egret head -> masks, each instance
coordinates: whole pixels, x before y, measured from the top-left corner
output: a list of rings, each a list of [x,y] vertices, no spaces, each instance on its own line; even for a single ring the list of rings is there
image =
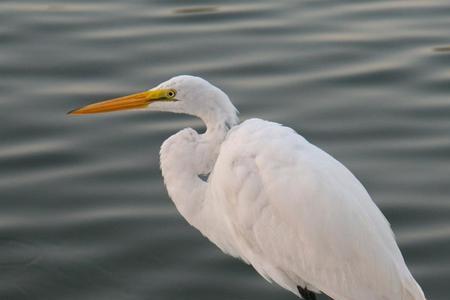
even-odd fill
[[[237,111],[225,93],[205,80],[199,77],[184,75],[180,75],[172,78],[147,91],[133,94],[126,96],[100,102],[94,103],[72,111],[68,114],[75,115],[100,113],[132,109],[147,109],[153,111],[165,111],[169,112],[190,114],[198,117],[207,123],[214,121],[224,121],[230,123],[237,123]]]

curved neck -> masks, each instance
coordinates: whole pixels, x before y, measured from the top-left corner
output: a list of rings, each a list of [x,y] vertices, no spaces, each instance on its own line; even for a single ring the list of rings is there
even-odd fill
[[[195,226],[195,221],[204,206],[207,184],[200,176],[209,174],[213,169],[215,163],[219,153],[220,147],[231,125],[224,122],[212,122],[202,118],[207,125],[207,131],[203,134],[198,134],[194,129],[185,129],[172,136],[163,143],[160,153],[160,160],[162,173],[166,187],[171,198],[180,212],[186,219],[190,223]]]

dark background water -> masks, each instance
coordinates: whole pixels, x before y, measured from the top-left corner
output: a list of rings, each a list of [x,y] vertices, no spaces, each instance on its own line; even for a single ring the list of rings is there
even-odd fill
[[[346,164],[362,181],[391,223],[410,269],[430,300],[449,299],[450,257],[450,1],[444,1],[164,1],[41,1],[0,1],[0,300],[39,299],[109,299],[296,299],[293,295],[264,281],[249,267],[221,253],[179,216],[167,195],[160,175],[158,151],[163,140],[183,127],[201,128],[201,123],[189,117],[150,113],[143,111],[75,118],[64,114],[69,110],[91,102],[147,89],[177,74],[191,74],[205,77],[228,93],[241,113],[241,119],[260,117],[290,126]]]

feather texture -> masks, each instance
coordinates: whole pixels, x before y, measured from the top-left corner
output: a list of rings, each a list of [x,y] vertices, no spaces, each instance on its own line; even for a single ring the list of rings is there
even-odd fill
[[[297,285],[306,286],[309,290],[322,291],[336,299],[354,300],[358,299],[375,300],[387,299],[422,300],[424,296],[405,264],[389,224],[361,184],[348,169],[332,157],[306,140],[291,129],[278,124],[256,119],[251,119],[232,129],[223,143],[208,186],[207,201],[218,202],[234,239],[235,251],[246,261],[252,264],[262,276],[297,294]]]
[[[312,144],[293,130],[278,124],[258,119],[247,120],[238,126],[237,112],[226,94],[202,79],[189,76],[180,76],[163,83],[160,87],[177,89],[180,101],[172,103],[160,103],[152,109],[185,113],[197,116],[208,126],[205,134],[198,134],[194,129],[185,129],[166,140],[161,149],[161,169],[170,196],[185,219],[226,253],[239,258],[252,265],[261,276],[300,296],[298,287],[306,291],[323,292],[336,300],[425,300],[424,294],[407,268],[388,222],[362,185],[348,169],[330,155]],[[198,176],[210,174],[206,182]]]

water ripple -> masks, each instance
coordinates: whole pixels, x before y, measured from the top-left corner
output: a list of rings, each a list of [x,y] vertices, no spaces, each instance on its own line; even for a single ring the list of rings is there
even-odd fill
[[[79,118],[68,117],[65,112],[88,103],[147,89],[172,76],[183,73],[203,76],[224,89],[239,109],[241,118],[261,117],[288,125],[342,161],[360,178],[391,223],[409,266],[431,300],[447,299],[450,254],[450,171],[449,66],[450,4],[445,0],[379,1],[233,1],[225,3],[212,0],[192,5],[180,0],[119,2],[114,0],[98,3],[36,0],[22,2],[6,1],[0,2],[0,76],[0,138],[0,233],[1,299],[218,299],[272,299],[290,296],[260,280],[249,267],[224,256],[181,219],[167,195],[160,174],[158,152],[163,140],[184,126],[204,130],[199,121],[190,117],[141,111]]]

